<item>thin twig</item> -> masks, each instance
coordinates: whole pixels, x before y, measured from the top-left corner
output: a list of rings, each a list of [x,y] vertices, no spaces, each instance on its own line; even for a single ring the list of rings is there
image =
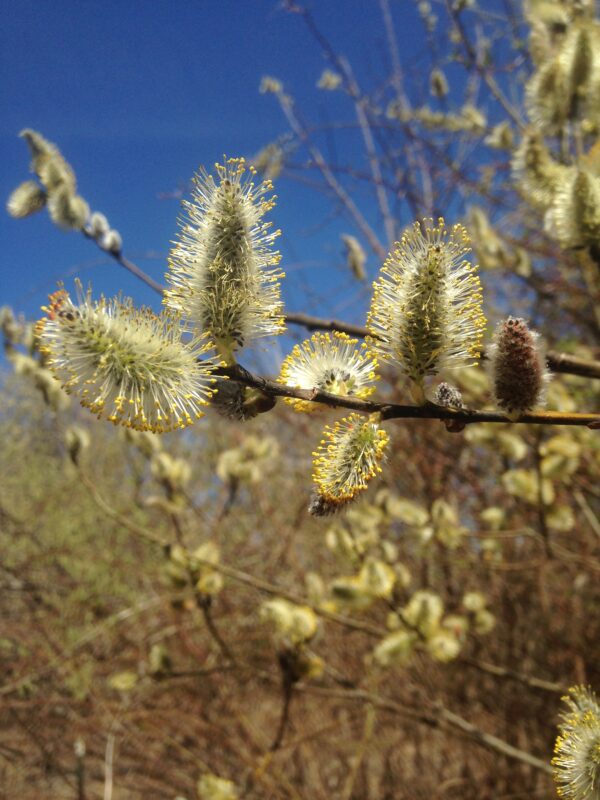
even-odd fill
[[[489,750],[501,753],[508,758],[528,765],[547,774],[552,774],[552,769],[549,763],[486,732],[462,717],[446,708],[440,703],[435,703],[430,710],[423,711],[401,705],[395,701],[364,690],[351,690],[323,688],[299,684],[297,689],[308,693],[348,700],[354,700],[371,704],[375,707],[403,716],[433,728],[440,728],[445,729],[452,728],[460,731],[469,738]]]
[[[492,664],[468,657],[462,657],[461,661],[483,672],[499,677],[513,680],[524,684],[532,688],[559,694],[564,694],[568,687],[555,682],[545,680],[523,674],[507,668]]]
[[[124,609],[108,617],[100,623],[95,624],[91,630],[80,637],[62,653],[55,656],[44,666],[11,682],[0,686],[0,696],[8,695],[17,691],[27,684],[31,684],[72,658],[81,648],[101,635],[109,628],[137,614],[159,605],[164,601],[159,596],[141,601],[138,605]]]
[[[498,85],[495,79],[481,62],[481,60],[472,45],[470,41],[465,27],[460,16],[460,13],[453,4],[446,0],[446,8],[449,15],[454,23],[459,34],[470,62],[484,81],[492,94],[521,130],[525,127],[524,123],[517,111],[508,100]]]
[[[572,493],[575,499],[585,517],[593,531],[600,541],[600,521],[590,506],[582,492],[577,489]]]
[[[83,471],[79,466],[79,473],[82,483],[89,491],[94,501],[107,516],[121,524],[137,536],[155,544],[165,547],[169,544],[168,540],[134,523],[127,517],[121,514],[110,505],[98,491],[92,480]]]
[[[114,753],[115,737],[112,732],[108,735],[105,752],[105,776],[103,800],[112,800],[113,792],[113,765]]]
[[[293,696],[294,682],[290,675],[289,671],[286,667],[285,659],[281,656],[280,664],[282,679],[281,687],[282,697],[282,703],[279,724],[273,741],[269,749],[270,752],[275,752],[280,748],[288,724],[292,698]]]
[[[221,563],[213,563],[200,559],[197,564],[208,567],[238,582],[252,587],[261,592],[286,599],[295,604],[308,606],[319,616],[351,629],[379,638],[385,637],[389,632],[384,628],[366,621],[355,619],[321,607],[305,598],[290,591],[281,586],[273,584],[261,578],[256,577],[232,567]]]
[[[336,178],[319,149],[311,140],[307,130],[294,110],[292,99],[281,90],[276,95],[283,113],[295,134],[308,151],[327,184],[348,212],[376,255],[382,259],[386,257],[386,250],[379,240],[376,234],[350,196]]]
[[[231,650],[221,635],[216,625],[212,615],[210,603],[211,597],[201,596],[197,592],[196,597],[197,606],[201,609],[205,623],[210,634],[223,655],[230,663],[235,664],[236,660]]]

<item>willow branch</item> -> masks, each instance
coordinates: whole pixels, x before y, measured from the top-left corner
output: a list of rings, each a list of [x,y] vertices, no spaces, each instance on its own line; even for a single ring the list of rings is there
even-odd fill
[[[532,676],[528,676],[508,668],[492,664],[468,657],[463,657],[460,661],[488,674],[522,683],[532,688],[563,695],[567,690],[567,687],[558,683],[537,678]]]
[[[418,406],[362,400],[354,397],[342,396],[319,390],[306,390],[295,388],[252,374],[239,364],[221,369],[221,373],[245,385],[255,387],[271,397],[290,397],[323,404],[333,408],[344,408],[361,413],[370,414],[380,414],[382,420],[403,419],[427,419],[450,420],[464,424],[470,424],[483,422],[503,424],[525,424],[586,426],[593,429],[600,428],[600,413],[571,413],[551,411],[541,411],[536,413],[524,414],[517,420],[512,420],[505,415],[497,412],[447,408],[430,403]]]
[[[198,559],[199,564],[210,568],[235,581],[249,586],[261,592],[278,597],[286,599],[295,604],[308,606],[319,616],[351,629],[379,638],[385,637],[389,632],[384,628],[364,620],[355,619],[336,612],[330,611],[311,602],[307,599],[288,590],[281,586],[276,585],[230,566],[219,563],[214,563]]]
[[[87,489],[96,505],[110,518],[122,525],[133,534],[152,543],[165,547],[169,544],[169,541],[162,536],[154,534],[145,528],[134,523],[127,517],[114,509],[110,503],[99,493],[92,480],[78,467],[79,475],[83,484]]]
[[[101,247],[98,241],[85,228],[81,231],[85,237],[95,242],[100,250],[111,257],[124,268],[156,292],[162,295],[164,291],[164,287],[150,276],[143,270],[134,263],[128,259],[119,251],[108,251]]]

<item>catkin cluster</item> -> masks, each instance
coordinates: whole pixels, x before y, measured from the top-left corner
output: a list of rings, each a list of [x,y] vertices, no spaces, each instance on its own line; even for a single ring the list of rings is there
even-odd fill
[[[272,409],[277,398],[266,390],[245,384],[239,373],[228,381],[223,367],[236,367],[236,354],[255,340],[284,331],[283,305],[280,296],[280,254],[272,247],[279,233],[268,218],[275,202],[269,179],[255,185],[255,170],[242,159],[231,158],[216,166],[214,176],[202,171],[196,176],[191,200],[184,202],[180,230],[171,252],[162,314],[136,307],[129,298],[95,299],[78,284],[75,298],[62,288],[53,294],[35,333],[45,369],[51,371],[64,389],[100,418],[137,430],[158,433],[193,424],[209,405],[224,417],[245,420]],[[452,369],[474,365],[480,357],[486,322],[477,267],[469,261],[470,239],[462,225],[447,226],[442,218],[414,223],[393,247],[374,284],[364,344],[342,332],[318,333],[294,347],[282,363],[278,381],[304,394],[285,398],[297,412],[313,412],[326,407],[312,398],[326,392],[329,406],[337,396],[365,402],[375,390],[380,363],[404,379],[408,390],[418,403],[426,402],[430,379]],[[325,427],[322,440],[313,453],[314,494],[309,511],[323,517],[349,505],[381,471],[389,441],[381,411],[371,411],[367,417],[355,412]],[[509,319],[499,326],[491,354],[495,402],[510,416],[519,417],[540,402],[545,379],[544,361],[534,335],[522,320]],[[25,134],[34,157],[33,166],[51,203],[53,191],[67,191],[77,208],[74,174],[55,146],[30,130]],[[101,213],[88,214],[87,205],[76,225],[120,259],[121,240]],[[356,238],[344,236],[350,266],[357,278],[365,278],[365,254]],[[443,381],[433,395],[437,404],[460,413],[463,404],[459,392]],[[459,432],[465,425],[460,419],[446,421],[447,430]],[[8,207],[16,217],[17,203],[12,195]]]

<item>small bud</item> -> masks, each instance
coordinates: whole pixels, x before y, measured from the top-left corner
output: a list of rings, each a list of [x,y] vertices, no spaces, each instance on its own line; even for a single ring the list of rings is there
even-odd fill
[[[512,150],[514,139],[513,132],[508,121],[503,121],[492,128],[491,132],[485,137],[484,142],[486,144],[491,148],[504,150]]]
[[[435,390],[434,400],[439,406],[447,407],[462,408],[463,404],[462,395],[459,389],[445,382],[441,382]]]
[[[70,401],[68,396],[63,390],[51,372],[47,369],[39,367],[31,373],[36,387],[41,393],[46,404],[55,411],[66,410],[70,405]]]
[[[495,626],[496,622],[495,616],[487,609],[482,609],[475,614],[474,627],[477,634],[484,635],[490,633]]]
[[[447,383],[443,382],[437,387],[434,397],[434,402],[441,406],[446,407],[463,408],[462,394],[459,389]],[[445,419],[444,424],[448,432],[459,433],[463,431],[465,427],[465,423],[457,419]]]
[[[382,639],[373,652],[373,659],[378,665],[383,667],[394,666],[405,666],[409,663],[418,640],[418,636],[415,633],[403,630],[399,630]]]
[[[102,249],[113,254],[119,254],[122,249],[122,239],[118,231],[114,229],[110,229],[100,237],[99,244]]]
[[[65,443],[70,457],[74,464],[78,464],[83,451],[89,447],[90,443],[90,436],[88,431],[78,426],[70,426],[65,433]]]
[[[427,642],[427,650],[433,659],[443,664],[456,659],[460,652],[461,646],[459,640],[449,631],[440,630],[431,637]]]
[[[270,93],[278,94],[283,91],[283,86],[282,82],[278,79],[271,76],[263,76],[260,83],[259,91],[261,94]]]
[[[238,800],[239,796],[237,788],[233,782],[220,778],[215,775],[207,773],[202,776],[199,781],[197,786],[197,790],[200,800]]]
[[[50,193],[62,188],[66,189],[74,195],[76,188],[75,176],[70,167],[59,154],[54,156],[46,158],[39,162],[36,172],[41,181],[48,191]]]
[[[281,145],[277,142],[273,142],[268,144],[257,153],[252,160],[252,166],[266,179],[274,180],[280,175],[285,163],[285,152]]]
[[[444,610],[444,605],[440,596],[434,592],[427,590],[418,590],[412,596],[403,610],[403,617],[407,623],[418,630],[428,639],[438,630]]]
[[[216,384],[217,392],[211,399],[211,405],[220,416],[234,420],[245,421],[272,410],[276,404],[276,398],[270,396],[255,388],[247,387],[236,381],[219,378]]]
[[[484,609],[486,605],[486,597],[480,592],[473,591],[465,593],[462,601],[464,608],[471,612],[476,613]]]
[[[25,129],[20,134],[29,147],[32,158],[31,169],[40,179],[48,191],[52,191],[63,185],[67,186],[74,194],[76,186],[76,179],[73,170],[62,156],[58,148],[52,143],[47,140],[39,133],[30,129]]]
[[[375,597],[387,599],[391,597],[396,580],[396,573],[392,567],[377,559],[370,557],[365,560],[364,564],[359,573],[359,578],[366,590]]]
[[[433,96],[438,98],[442,98],[447,96],[449,89],[447,80],[442,70],[436,68],[432,70],[430,77],[430,91]]]
[[[321,75],[316,87],[324,90],[333,91],[339,88],[342,82],[342,77],[337,73],[329,69],[325,69]]]
[[[100,212],[92,212],[89,222],[91,235],[96,239],[106,233],[110,230],[110,226],[106,216]]]
[[[124,437],[127,442],[137,448],[145,458],[150,459],[153,455],[161,450],[161,444],[159,438],[148,432],[144,431],[140,431],[130,428],[123,428]]]
[[[369,608],[375,600],[375,597],[364,584],[363,580],[358,576],[342,576],[333,581],[330,586],[331,593],[335,601],[343,605],[344,607],[356,610],[363,610]]]
[[[490,370],[496,404],[512,419],[518,419],[521,415],[530,411],[541,402],[544,389],[548,379],[548,375],[538,341],[538,334],[530,331],[524,319],[510,317],[498,324],[490,354]]]
[[[172,661],[165,645],[161,643],[157,643],[152,646],[149,654],[148,663],[148,673],[157,679],[170,673],[172,669]]]
[[[572,172],[557,188],[552,206],[545,218],[545,229],[558,240],[563,247],[578,247],[597,244],[600,240],[600,178],[585,170],[581,169]]]
[[[513,179],[516,183],[517,187],[531,204],[542,209],[546,209],[552,205],[555,192],[569,175],[572,169],[555,161],[552,157],[542,138],[537,130],[533,129],[526,132],[513,157],[512,166]]]
[[[345,247],[347,264],[355,278],[360,281],[366,280],[366,276],[365,266],[367,258],[366,252],[358,240],[354,236],[347,234],[342,234],[341,238]]]
[[[14,218],[24,218],[38,212],[45,206],[47,200],[47,196],[43,189],[33,180],[29,180],[19,185],[11,194],[7,202],[7,210],[10,216]]]
[[[469,620],[464,616],[452,614],[444,618],[441,624],[442,628],[451,632],[457,639],[461,643],[465,641],[469,628]]]
[[[15,349],[8,353],[8,357],[13,367],[15,374],[27,377],[34,376],[40,368],[40,365],[38,361],[30,356],[22,353]]]
[[[153,456],[151,463],[151,471],[154,478],[163,485],[171,492],[181,491],[188,484],[191,477],[191,468],[188,462],[182,459],[173,457],[168,452],[160,452]]]
[[[285,644],[295,646],[310,641],[315,635],[318,629],[319,622],[316,614],[309,606],[297,605],[282,598],[276,598],[263,603],[260,613],[262,620],[271,625],[275,636]]]

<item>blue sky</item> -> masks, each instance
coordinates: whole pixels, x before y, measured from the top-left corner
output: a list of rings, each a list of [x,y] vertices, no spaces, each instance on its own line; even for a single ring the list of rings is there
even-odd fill
[[[156,279],[162,280],[170,241],[175,234],[178,201],[160,196],[185,185],[200,164],[210,165],[223,155],[251,155],[287,129],[274,97],[257,92],[262,74],[280,77],[299,105],[315,116],[322,112],[324,102],[338,102],[314,87],[326,63],[296,16],[285,13],[275,0],[132,0],[75,0],[5,2],[0,37],[1,68],[0,99],[1,194],[5,201],[13,188],[28,177],[28,149],[16,134],[27,126],[38,130],[57,144],[76,170],[80,191],[94,209],[104,212],[123,236],[125,252]],[[3,245],[0,300],[34,317],[59,278],[69,286],[75,274],[92,283],[95,292],[132,294],[138,302],[157,306],[157,298],[77,233],[64,233],[53,227],[45,213],[20,221],[0,213],[0,234]],[[280,200],[272,218],[285,232],[280,244],[289,276],[285,289],[289,310],[323,311],[323,306],[299,309],[307,285],[336,309],[334,291],[339,288],[342,261],[339,233],[351,227],[342,223],[316,231],[327,207],[319,197],[296,183],[283,180],[275,185]],[[369,80],[384,71],[380,6],[373,0],[321,0],[312,4],[316,19],[339,50],[350,57],[359,76]],[[409,0],[393,3],[401,45],[405,53],[415,38],[405,15]]]

